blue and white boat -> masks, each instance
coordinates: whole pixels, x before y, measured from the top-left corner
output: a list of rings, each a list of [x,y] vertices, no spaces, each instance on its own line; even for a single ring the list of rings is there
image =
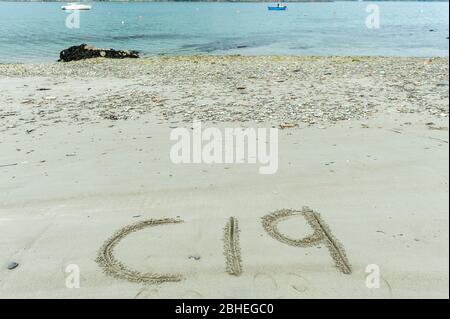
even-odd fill
[[[281,3],[277,3],[277,5],[273,6],[268,6],[268,10],[271,11],[283,11],[287,10],[287,5],[285,5]]]

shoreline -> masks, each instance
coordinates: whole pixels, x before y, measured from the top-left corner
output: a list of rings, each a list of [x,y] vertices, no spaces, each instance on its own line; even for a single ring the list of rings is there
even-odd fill
[[[450,55],[429,55],[417,56],[383,55],[300,55],[296,54],[274,55],[250,55],[237,53],[235,54],[166,54],[144,55],[137,59],[137,61],[154,60],[180,59],[189,60],[189,59],[193,60],[213,58],[220,58],[265,59],[282,59],[291,60],[295,59],[302,60],[327,59],[363,59],[367,60],[380,59],[398,59],[402,60],[407,59],[433,59],[450,60]],[[65,64],[102,62],[119,63],[130,59],[118,59],[96,58],[67,62],[61,62],[56,58],[50,61],[46,60],[38,61],[12,62],[0,62],[0,66],[38,65],[52,65]]]

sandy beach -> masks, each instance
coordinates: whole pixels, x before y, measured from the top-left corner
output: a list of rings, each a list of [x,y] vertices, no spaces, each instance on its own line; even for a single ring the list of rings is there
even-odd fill
[[[189,57],[162,57],[123,61],[94,60],[72,63],[34,64],[0,64],[0,298],[449,298],[449,222],[448,117],[449,107],[448,58],[286,57]],[[254,164],[175,164],[168,158],[172,144],[169,137],[172,130],[179,127],[191,128],[194,119],[216,128],[239,127],[279,128],[279,168],[274,175],[261,175]],[[303,248],[301,242],[281,242],[266,230],[263,217],[283,209],[301,210],[306,206],[317,212],[347,258],[340,269],[326,243]],[[278,230],[291,239],[303,239],[314,232],[308,219],[297,216],[280,222]],[[105,267],[110,257],[136,272],[118,276],[111,275]],[[367,288],[367,265],[378,265],[381,277],[379,288]],[[148,282],[131,279],[144,273],[175,275],[172,282]],[[78,265],[80,272],[80,288],[67,288],[68,265]],[[176,222],[156,226],[147,222],[163,219]],[[143,228],[130,233],[123,228],[133,224]],[[111,247],[112,239],[122,230],[123,237]]]

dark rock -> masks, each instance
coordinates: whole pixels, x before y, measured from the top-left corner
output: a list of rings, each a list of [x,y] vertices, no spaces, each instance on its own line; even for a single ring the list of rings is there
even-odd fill
[[[73,46],[60,52],[60,57],[59,62],[65,62],[76,61],[93,58],[97,58],[101,57],[114,59],[139,58],[139,53],[136,51],[125,51],[110,49],[99,49],[92,46],[88,46],[87,44],[83,44],[79,46]]]
[[[196,255],[197,256],[190,256],[187,258],[192,259],[193,259],[197,261],[201,259],[201,257]]]
[[[20,265],[16,262],[12,262],[8,265],[8,269],[11,270],[12,270],[18,267]]]

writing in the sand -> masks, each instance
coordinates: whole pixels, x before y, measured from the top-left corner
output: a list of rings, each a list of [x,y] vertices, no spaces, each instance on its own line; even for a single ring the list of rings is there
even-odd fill
[[[346,256],[344,248],[334,236],[325,222],[318,213],[306,207],[301,210],[282,209],[269,214],[262,217],[262,225],[267,234],[271,237],[280,242],[291,246],[303,248],[324,245],[327,247],[331,257],[337,269],[344,274],[351,274],[352,270],[351,266]],[[130,234],[148,227],[154,227],[163,225],[183,223],[180,219],[163,218],[165,219],[152,219],[138,222],[127,226],[119,230],[108,240],[104,244],[98,253],[97,262],[103,269],[105,273],[119,279],[125,279],[132,282],[160,284],[166,282],[177,282],[183,280],[184,276],[180,274],[143,273],[127,267],[124,262],[117,260],[114,254],[114,249],[121,240]],[[238,276],[243,273],[243,259],[240,248],[238,219],[234,217],[230,217],[224,228],[223,241],[223,253],[225,257],[226,272],[231,275]],[[293,239],[281,233],[277,226],[280,221],[292,219],[299,216],[303,217],[314,232],[310,235],[300,239]]]

